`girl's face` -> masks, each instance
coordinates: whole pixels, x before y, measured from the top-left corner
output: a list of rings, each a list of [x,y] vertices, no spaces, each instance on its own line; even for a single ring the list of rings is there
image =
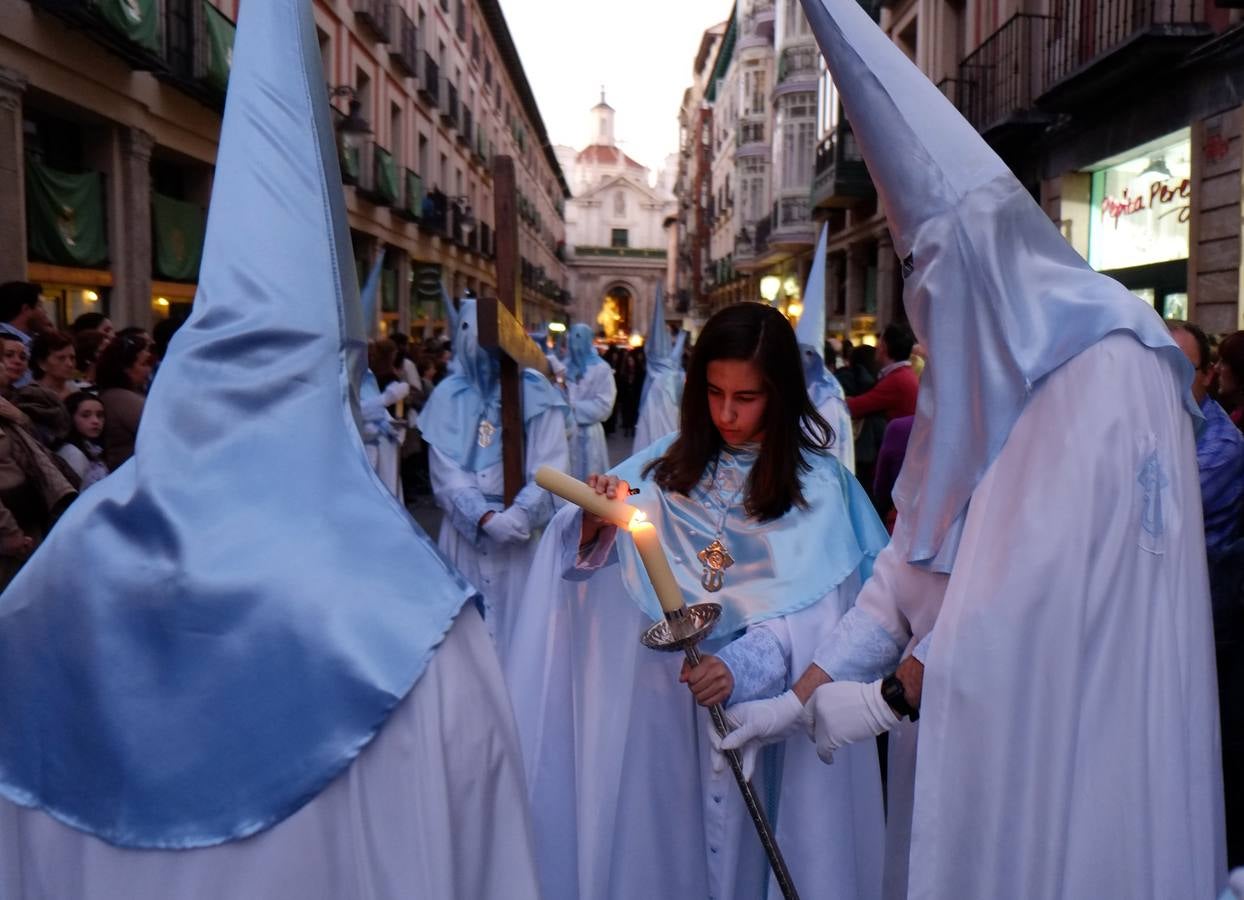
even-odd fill
[[[747,360],[721,359],[709,362],[707,366],[708,402],[711,419],[725,443],[735,446],[762,441],[767,395],[761,371],[754,362]]]
[[[77,432],[89,440],[97,440],[102,433],[104,425],[104,410],[102,404],[96,400],[84,400],[79,405],[74,414],[74,427]]]
[[[70,345],[48,354],[40,367],[47,375],[56,380],[68,380],[74,377],[76,366],[76,360],[74,348]]]
[[[8,379],[8,383],[12,384],[21,378],[27,370],[29,357],[27,351],[20,341],[5,340],[2,344],[3,350],[3,365]]]

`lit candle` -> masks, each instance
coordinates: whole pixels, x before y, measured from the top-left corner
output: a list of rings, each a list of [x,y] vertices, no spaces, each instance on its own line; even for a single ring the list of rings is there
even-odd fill
[[[629,527],[636,516],[643,516],[638,509],[618,499],[611,500],[583,482],[565,473],[542,465],[535,473],[535,481],[539,486],[581,508],[621,527]]]
[[[684,608],[683,595],[661,545],[656,529],[651,522],[642,521],[632,524],[630,532],[663,611],[667,614],[675,613]]]

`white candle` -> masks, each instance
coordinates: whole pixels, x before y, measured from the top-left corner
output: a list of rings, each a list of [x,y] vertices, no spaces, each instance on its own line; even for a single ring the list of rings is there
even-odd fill
[[[663,611],[667,614],[677,612],[685,606],[683,595],[661,545],[656,529],[651,522],[639,522],[632,525],[630,530],[637,549],[654,589]]]
[[[639,510],[619,499],[611,500],[583,482],[565,473],[542,465],[535,473],[535,481],[541,487],[579,507],[621,527],[629,527],[636,516],[640,514]]]

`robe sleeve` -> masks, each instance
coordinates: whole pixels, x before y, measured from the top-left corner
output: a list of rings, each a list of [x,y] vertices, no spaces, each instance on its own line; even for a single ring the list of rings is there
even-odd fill
[[[551,408],[542,413],[527,425],[526,467],[527,483],[518,493],[513,504],[526,514],[529,526],[532,530],[541,528],[548,522],[554,511],[552,498],[549,493],[534,482],[535,471],[543,465],[564,472],[569,466],[569,456],[565,430],[565,418],[562,408]]]
[[[776,696],[785,690],[789,681],[790,659],[790,647],[789,636],[783,619],[768,621],[752,626],[740,637],[723,647],[716,655],[730,669],[734,684],[728,703],[733,704]]]
[[[602,422],[607,419],[613,408],[616,397],[616,384],[612,376],[612,371],[608,365],[591,365],[578,382],[567,382],[567,393],[575,423],[581,427]]]
[[[473,475],[460,467],[434,447],[430,447],[430,475],[434,493],[438,504],[445,512],[454,528],[474,546],[478,547],[481,537],[480,518],[489,511],[501,511],[501,505],[487,500],[476,485]]]
[[[561,578],[571,581],[585,581],[600,569],[617,563],[616,540],[617,528],[613,526],[603,527],[593,542],[585,547],[580,547],[578,541],[582,525],[582,510],[576,510],[564,529],[559,565]]]

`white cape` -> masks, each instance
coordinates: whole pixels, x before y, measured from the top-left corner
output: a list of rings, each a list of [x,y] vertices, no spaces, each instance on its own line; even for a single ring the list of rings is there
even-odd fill
[[[1167,366],[1130,336],[1114,335],[1083,352],[1039,384],[1002,450],[974,492],[926,662],[916,768],[908,893],[911,900],[988,900],[1021,895],[1027,898],[1212,898],[1225,883],[1222,790],[1211,618],[1192,424]]]
[[[569,437],[570,467],[569,473],[582,481],[590,475],[607,471],[609,467],[608,449],[602,423],[608,418],[614,407],[617,390],[612,368],[603,362],[586,367],[579,382],[567,381],[566,392],[571,411],[571,421]]]
[[[519,612],[506,674],[514,701],[527,769],[542,886],[546,900],[629,900],[676,897],[740,900],[780,896],[769,878],[766,860],[728,768],[715,776],[710,765],[706,715],[677,680],[682,656],[647,650],[638,640],[648,621],[626,594],[616,564],[601,568],[588,581],[572,582],[560,578],[567,555],[577,548],[579,519],[574,508],[558,512],[541,542]],[[872,900],[879,896],[883,831],[878,763],[872,743],[853,747],[827,768],[817,760],[813,744],[802,734],[769,749],[754,777],[795,882],[804,897],[845,897]],[[859,585],[854,577],[819,604],[788,617],[792,671],[803,672],[819,642],[850,604]]]
[[[686,374],[680,369],[670,372],[664,372],[653,378],[644,395],[634,435],[633,453],[637,454],[659,439],[677,430],[679,426],[681,397]]]
[[[511,712],[494,653],[478,613],[470,605],[462,611],[420,680],[350,767],[307,805],[274,827],[251,838],[204,849],[173,851],[120,849],[63,824],[44,813],[0,800],[0,896],[7,900],[331,900],[447,900],[454,899],[537,900],[538,894],[519,753]]]

